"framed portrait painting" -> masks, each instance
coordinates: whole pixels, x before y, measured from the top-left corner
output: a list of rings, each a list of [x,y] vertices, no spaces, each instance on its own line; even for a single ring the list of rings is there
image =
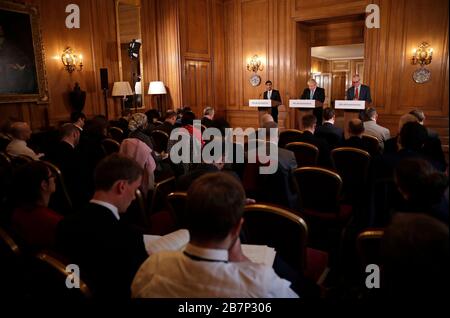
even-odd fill
[[[44,63],[44,54],[41,39],[39,23],[39,12],[37,7],[33,5],[0,0],[0,103],[30,102],[43,103],[48,103],[48,94]]]

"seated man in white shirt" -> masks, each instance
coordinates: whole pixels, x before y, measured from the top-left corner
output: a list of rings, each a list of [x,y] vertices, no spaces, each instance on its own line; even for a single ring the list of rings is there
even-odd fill
[[[32,149],[28,147],[26,141],[30,139],[32,131],[27,123],[23,122],[16,122],[11,125],[11,133],[14,139],[7,145],[6,151],[10,156],[15,157],[22,155],[27,156],[35,160],[39,160],[44,154],[36,154]]]
[[[243,214],[245,195],[242,185],[234,178],[224,173],[209,173],[196,180],[189,189],[187,202],[188,228],[190,235],[190,242],[183,251],[166,251],[153,254],[142,264],[135,277],[131,286],[132,297],[139,298],[162,297],[186,297],[190,298],[199,297],[231,297],[235,298],[250,297],[275,297],[294,298],[299,296],[290,288],[291,283],[277,276],[272,267],[260,264],[253,263],[242,253],[239,235],[243,221]]]

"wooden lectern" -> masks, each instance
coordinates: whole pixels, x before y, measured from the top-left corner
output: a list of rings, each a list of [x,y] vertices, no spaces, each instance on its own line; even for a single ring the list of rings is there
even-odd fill
[[[313,114],[313,109],[317,107],[323,107],[323,103],[317,100],[305,99],[291,99],[289,102],[289,107],[292,108],[298,109],[298,112],[296,112],[296,121],[298,129],[303,130],[302,119],[305,115]]]
[[[344,110],[344,134],[345,138],[349,138],[348,131],[348,122],[354,118],[358,118],[361,110],[364,110],[366,102],[361,100],[336,100],[335,103],[335,109],[340,109]]]
[[[281,102],[273,100],[267,99],[253,99],[249,100],[249,106],[258,108],[258,117],[259,127],[262,127],[262,116],[266,114],[271,114],[271,107],[277,107],[282,104],[281,103]],[[265,108],[262,111],[261,108]]]

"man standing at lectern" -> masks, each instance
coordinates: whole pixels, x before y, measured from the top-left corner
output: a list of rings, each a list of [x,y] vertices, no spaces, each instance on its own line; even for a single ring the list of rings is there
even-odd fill
[[[355,74],[352,78],[352,86],[347,90],[346,99],[349,100],[356,100],[365,101],[366,103],[366,109],[372,102],[371,95],[369,86],[368,86],[361,84],[360,78],[359,75]],[[359,117],[363,122],[365,119],[365,110],[360,110]]]
[[[281,97],[279,91],[272,88],[272,82],[268,79],[265,83],[266,87],[266,91],[264,92],[263,97],[265,99],[269,99],[277,102],[282,103]],[[271,114],[274,120],[274,122],[278,123],[278,105],[271,107]],[[262,111],[266,111],[266,108],[261,107],[257,110]]]
[[[313,113],[317,120],[317,126],[321,126],[322,124],[323,108],[323,104],[325,100],[325,91],[323,88],[317,87],[317,83],[315,79],[310,79],[307,81],[308,87],[309,88],[305,88],[300,98],[301,99],[305,99],[316,100],[316,106],[313,110]]]
[[[352,85],[347,91],[347,100],[362,100],[367,101],[365,102],[369,104],[372,103],[371,95],[369,86],[368,86],[361,84],[359,75],[354,75],[352,78]]]

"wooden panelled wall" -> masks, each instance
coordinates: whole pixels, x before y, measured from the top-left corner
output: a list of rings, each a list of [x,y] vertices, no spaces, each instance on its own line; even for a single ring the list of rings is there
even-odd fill
[[[256,112],[246,106],[248,98],[258,98],[264,87],[253,88],[248,82],[249,72],[245,70],[246,59],[255,54],[263,58],[265,68],[260,74],[263,80],[272,79],[275,87],[280,90],[283,101],[298,95],[308,76],[304,71],[310,69],[310,61],[306,61],[306,53],[295,42],[312,39],[301,35],[302,27],[296,26],[296,22],[303,24],[311,20],[364,14],[366,5],[373,2],[379,4],[381,11],[381,29],[364,29],[365,54],[364,81],[371,86],[374,105],[379,111],[381,123],[390,128],[392,134],[396,134],[398,120],[401,115],[416,107],[423,109],[428,116],[428,125],[439,131],[444,143],[448,144],[448,1],[436,0],[425,2],[418,0],[338,1],[326,0],[312,2],[305,0],[225,0],[225,16],[226,92],[227,115],[233,126],[255,126],[257,122]],[[426,84],[417,84],[412,79],[412,72],[419,67],[410,64],[411,51],[423,41],[427,41],[434,49],[433,62],[428,67],[432,73],[432,80]],[[292,110],[286,124],[294,126],[296,122]]]
[[[41,17],[41,36],[45,54],[45,65],[49,91],[50,101],[49,105],[37,105],[32,103],[10,104],[0,104],[0,115],[2,119],[12,117],[24,120],[30,123],[33,129],[39,129],[49,125],[54,125],[60,121],[67,120],[70,113],[70,108],[68,100],[68,93],[77,81],[87,94],[84,111],[89,115],[102,113],[104,108],[102,93],[100,89],[100,80],[99,69],[105,67],[109,69],[109,82],[111,83],[118,79],[116,35],[114,1],[106,0],[91,1],[87,0],[79,0],[75,2],[80,7],[80,29],[66,29],[65,24],[65,7],[74,1],[56,1],[35,0],[26,2],[38,5]],[[68,46],[82,54],[84,66],[81,72],[76,71],[71,74],[65,71],[60,59],[61,52]],[[114,111],[115,105],[113,100],[109,99],[109,109]]]
[[[163,80],[170,93],[163,98],[167,107],[192,106],[197,113],[206,105],[213,105],[221,114],[225,113],[233,126],[249,127],[257,125],[257,112],[246,106],[249,98],[259,98],[265,86],[252,87],[248,81],[251,74],[246,69],[247,60],[256,53],[262,60],[264,68],[259,74],[263,81],[271,79],[285,103],[291,98],[297,97],[305,85],[311,66],[309,50],[298,44],[316,42],[326,46],[328,37],[322,34],[327,28],[316,27],[316,36],[301,27],[318,20],[334,18],[333,23],[346,26],[340,17],[364,15],[366,5],[373,2],[379,4],[381,11],[381,29],[364,29],[365,56],[364,81],[371,86],[374,105],[379,110],[382,124],[387,125],[395,135],[399,116],[416,107],[422,108],[428,116],[428,124],[436,129],[448,144],[448,0],[422,1],[418,0],[318,0],[313,2],[306,0],[144,0],[141,9],[145,86],[152,80]],[[51,124],[67,118],[69,113],[67,94],[77,80],[87,93],[85,112],[90,115],[103,112],[103,102],[98,68],[108,67],[110,86],[118,77],[114,0],[89,0],[64,1],[28,0],[39,5],[41,13],[46,12],[41,21],[50,99],[50,106],[23,104],[0,105],[0,116],[12,116],[31,121],[35,129],[44,126],[47,117]],[[410,76],[417,67],[410,64],[411,50],[425,40],[434,48],[433,62],[428,67],[432,73],[432,80],[426,84],[415,84]],[[71,75],[64,71],[59,59],[53,59],[68,45],[84,54],[85,67],[82,72],[75,72]],[[64,27],[65,5],[76,2],[81,8],[81,29],[68,30]],[[289,111],[286,123],[288,127],[296,127],[296,111]],[[109,107],[116,115],[120,104],[109,98]],[[150,96],[145,95],[147,108],[152,106]],[[351,33],[346,33],[352,37],[359,37],[360,33]]]

